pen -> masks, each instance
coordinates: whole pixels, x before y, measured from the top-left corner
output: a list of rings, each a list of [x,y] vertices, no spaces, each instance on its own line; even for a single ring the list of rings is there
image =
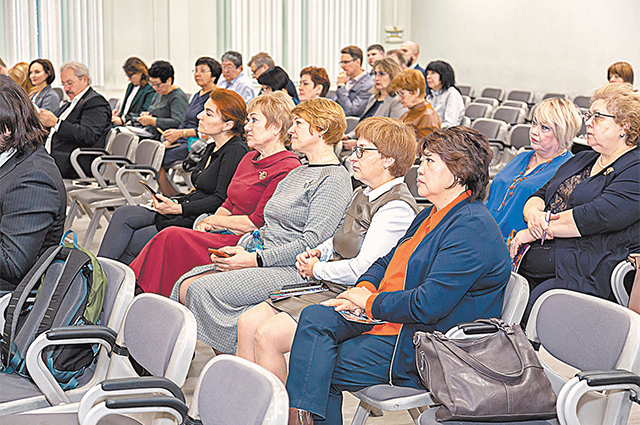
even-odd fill
[[[547,224],[551,223],[550,222],[551,215],[551,211],[548,211],[545,218]],[[543,231],[541,242],[541,245],[543,245],[546,237],[546,231],[547,230]]]
[[[164,135],[165,131],[158,127],[156,128],[158,132],[162,135]]]

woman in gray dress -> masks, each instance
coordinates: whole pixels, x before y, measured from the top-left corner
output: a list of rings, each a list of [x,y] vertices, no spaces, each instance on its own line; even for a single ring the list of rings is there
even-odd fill
[[[345,115],[340,106],[329,100],[320,98],[307,101],[293,109],[294,123],[289,131],[293,149],[307,157],[309,164],[294,169],[281,181],[264,209],[264,225],[259,229],[264,242],[264,250],[256,252],[247,252],[243,246],[231,246],[220,249],[231,257],[225,258],[212,255],[212,264],[195,268],[180,278],[174,287],[171,297],[186,305],[194,314],[198,323],[198,338],[220,352],[234,354],[236,347],[238,318],[247,309],[267,299],[269,292],[279,289],[286,283],[301,282],[302,278],[295,268],[296,255],[311,246],[316,246],[333,235],[346,211],[352,196],[350,177],[335,155],[334,147],[341,139],[346,127]],[[262,122],[254,122],[250,116],[247,128],[248,134],[270,131]]]
[[[240,317],[238,325],[238,348],[236,354],[261,365],[286,382],[287,370],[285,355],[290,350],[297,326],[297,320],[303,308],[335,297],[354,285],[357,280],[377,259],[386,255],[404,234],[415,217],[417,210],[416,202],[404,182],[404,176],[414,162],[416,147],[415,133],[413,129],[397,120],[384,117],[370,117],[356,127],[357,143],[349,160],[353,163],[354,177],[366,186],[357,189],[344,221],[332,237],[313,249],[304,251],[297,256],[296,267],[302,277],[326,281],[330,291],[290,298],[272,303],[268,300],[249,310]]]

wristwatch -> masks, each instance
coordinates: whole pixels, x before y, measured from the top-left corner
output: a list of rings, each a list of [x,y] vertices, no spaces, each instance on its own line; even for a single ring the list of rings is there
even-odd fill
[[[263,263],[263,259],[260,252],[258,251],[256,251],[256,258],[257,266],[260,267],[264,267]]]

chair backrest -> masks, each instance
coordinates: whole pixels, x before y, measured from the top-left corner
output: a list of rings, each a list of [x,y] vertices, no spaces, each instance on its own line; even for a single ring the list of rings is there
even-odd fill
[[[133,160],[138,144],[138,136],[127,132],[120,132],[113,137],[110,144],[109,149],[110,154],[114,156],[125,157]],[[108,181],[112,184],[114,183],[115,175],[119,167],[114,164],[107,163],[109,164],[104,164],[104,169],[101,174],[104,180]]]
[[[464,115],[462,120],[461,125],[466,127],[470,127],[471,125],[471,120],[468,116]]]
[[[120,346],[126,348],[130,356],[142,367],[155,376],[162,376],[173,381],[180,386],[184,383],[194,353],[196,340],[196,322],[194,316],[187,308],[176,302],[156,294],[143,294],[134,298],[127,311],[116,342]],[[131,376],[133,371],[127,360],[116,363],[112,360],[107,378]]]
[[[520,90],[512,90],[507,97],[507,100],[512,101],[518,101],[523,102],[527,104],[532,104],[534,101],[534,94],[532,91]]]
[[[577,107],[582,108],[588,109],[590,106],[590,97],[588,96],[576,96],[574,99],[574,103],[575,103]]]
[[[406,174],[404,180],[417,203],[428,203],[429,201],[423,197],[418,194],[417,181],[416,182],[417,177],[417,173],[419,166],[417,165],[412,165]]]
[[[119,99],[117,98],[110,98],[109,101],[108,101],[111,108],[111,110],[116,110],[119,102]]]
[[[163,144],[154,140],[146,139],[139,142],[136,150],[134,163],[137,165],[148,166],[159,172],[162,163],[165,149]],[[144,192],[144,190],[139,183],[139,180],[145,180],[152,188],[157,188],[157,184],[156,181],[145,176],[142,178],[135,173],[129,174],[124,177],[126,187],[130,194],[134,196],[138,196]]]
[[[492,109],[498,107],[500,103],[497,99],[488,97],[479,97],[474,100],[475,103],[483,103],[491,105]]]
[[[487,118],[477,118],[472,124],[472,128],[477,130],[491,140],[497,140],[506,141],[507,125],[505,122],[493,119]]]
[[[506,106],[502,106],[493,111],[493,118],[497,120],[503,121],[511,125],[519,124],[524,122],[526,113],[524,109]]]
[[[629,300],[629,293],[625,285],[625,276],[634,270],[632,265],[628,260],[623,260],[615,267],[612,273],[610,280],[612,291],[618,303],[623,306],[628,306]]]
[[[283,384],[275,375],[257,364],[235,356],[227,355],[220,355],[211,360],[204,368],[197,383],[189,416],[194,417],[199,417],[203,425],[214,424],[274,424],[287,423],[288,413],[288,397]]]
[[[470,96],[468,97],[473,98],[474,94],[474,88],[470,86],[466,85],[457,85],[457,87],[460,91],[461,95],[466,96]]]
[[[562,93],[547,93],[543,96],[542,100],[545,100],[551,98],[568,98],[568,96],[566,94]]]
[[[504,100],[505,94],[505,93],[504,89],[498,88],[485,88],[482,92],[481,97],[495,98],[499,101],[500,101]]]
[[[476,103],[475,102],[468,105],[465,110],[465,116],[469,117],[472,121],[479,118],[483,118],[488,117],[490,113],[492,108],[490,104]]]
[[[508,141],[510,145],[516,149],[519,149],[523,147],[530,147],[530,132],[531,124],[519,124],[512,127],[509,133]]]
[[[347,116],[346,119],[347,126],[345,132],[345,134],[347,134],[354,130],[358,124],[360,120],[360,118],[359,117],[351,116]]]
[[[123,263],[110,259],[99,257],[99,259],[107,278],[107,284],[103,306],[103,310],[100,316],[100,323],[107,326],[116,331],[120,329],[127,308],[133,299],[135,287],[135,275],[131,268]]]
[[[507,324],[515,324],[520,323],[524,314],[529,298],[529,286],[527,280],[523,277],[513,272],[511,272],[510,278],[505,289],[501,317]]]
[[[507,106],[511,107],[520,108],[526,111],[528,111],[529,107],[530,106],[526,103],[522,101],[512,100],[506,100],[500,105],[503,106]]]

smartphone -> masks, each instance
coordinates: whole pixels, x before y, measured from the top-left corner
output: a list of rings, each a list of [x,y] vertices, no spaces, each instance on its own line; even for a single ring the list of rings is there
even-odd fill
[[[152,188],[145,182],[141,180],[139,182],[145,190],[147,190],[151,195],[155,199],[159,202],[162,202],[162,200],[157,197],[157,192]]]
[[[218,257],[227,258],[231,257],[232,255],[218,249],[212,248],[208,248],[209,253],[218,256]]]

